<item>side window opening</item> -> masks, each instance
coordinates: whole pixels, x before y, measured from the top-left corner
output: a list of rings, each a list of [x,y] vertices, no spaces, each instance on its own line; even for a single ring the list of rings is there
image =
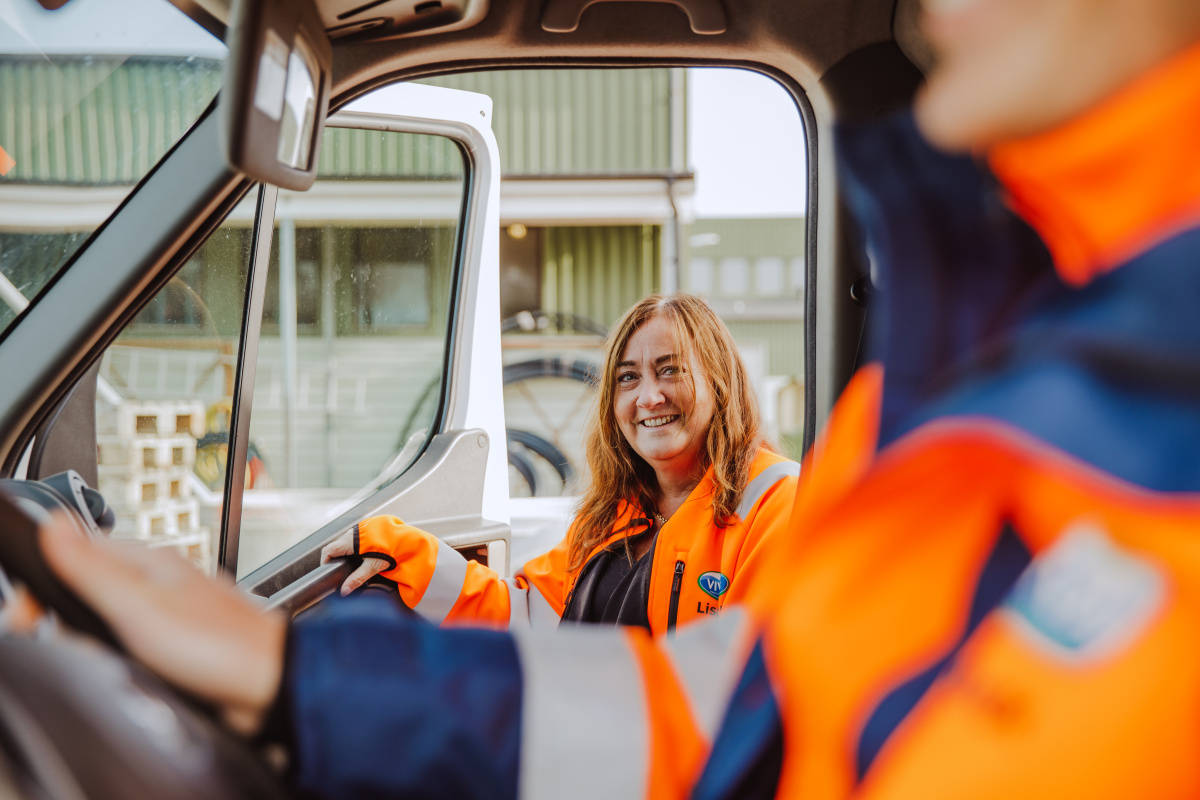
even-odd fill
[[[702,296],[727,323],[750,368],[765,419],[781,450],[796,460],[802,455],[805,365],[804,325],[808,187],[804,125],[794,99],[772,78],[746,70],[718,68],[500,70],[442,76],[420,82],[488,94],[494,102],[493,126],[501,157],[500,303],[514,564],[549,548],[564,534],[576,491],[588,480],[581,436],[593,396],[588,380],[599,362],[604,334],[626,308],[648,293],[682,291]]]

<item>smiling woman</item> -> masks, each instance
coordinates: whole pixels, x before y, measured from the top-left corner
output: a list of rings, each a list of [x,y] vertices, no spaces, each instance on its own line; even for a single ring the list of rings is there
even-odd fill
[[[506,582],[485,566],[467,561],[429,534],[392,517],[369,518],[326,549],[324,559],[358,553],[365,562],[346,582],[345,593],[377,573],[397,583],[403,601],[431,622],[559,624],[560,620],[638,626],[659,634],[740,601],[761,564],[764,544],[786,525],[800,466],[775,453],[766,440],[747,372],[728,329],[702,300],[688,295],[649,296],[623,315],[607,343],[597,402],[586,432],[589,484],[567,537],[549,552],[533,559]]]

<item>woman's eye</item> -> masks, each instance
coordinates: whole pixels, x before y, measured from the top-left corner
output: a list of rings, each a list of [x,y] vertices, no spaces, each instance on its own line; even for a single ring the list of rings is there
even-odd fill
[[[675,376],[681,373],[680,367],[672,365],[671,366],[667,366],[662,369],[661,373],[664,377],[668,377]]]
[[[617,383],[627,383],[633,380],[635,377],[634,373],[630,373],[622,373],[617,376]]]

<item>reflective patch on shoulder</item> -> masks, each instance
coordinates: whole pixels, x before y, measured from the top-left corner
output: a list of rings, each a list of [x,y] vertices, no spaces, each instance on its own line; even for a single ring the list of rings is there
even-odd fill
[[[1116,653],[1133,641],[1145,628],[1162,605],[1165,595],[1165,577],[1154,564],[1113,542],[1104,531],[1092,525],[1080,524],[1068,531],[1048,550],[1036,558],[1018,581],[1002,610],[1032,642],[1062,658],[1074,661],[1091,661]]]

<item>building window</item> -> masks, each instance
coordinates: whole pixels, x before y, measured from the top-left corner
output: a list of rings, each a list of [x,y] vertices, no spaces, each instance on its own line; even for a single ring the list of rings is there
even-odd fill
[[[756,260],[754,265],[755,281],[755,293],[761,296],[776,297],[784,294],[785,288],[785,264],[783,259],[778,257],[761,257]]]
[[[746,258],[738,257],[721,258],[718,266],[719,280],[719,293],[725,296],[743,296],[747,294],[749,289],[749,263]]]
[[[689,291],[693,294],[703,296],[711,295],[714,287],[714,265],[711,258],[692,258],[689,264]]]
[[[790,263],[791,279],[791,288],[798,296],[802,296],[806,282],[806,261],[804,257],[796,257],[791,259]]]
[[[355,281],[361,293],[358,305],[360,316],[360,330],[379,331],[409,326],[426,327],[431,323],[430,287],[428,266],[418,263],[378,263],[359,267],[360,279]]]

